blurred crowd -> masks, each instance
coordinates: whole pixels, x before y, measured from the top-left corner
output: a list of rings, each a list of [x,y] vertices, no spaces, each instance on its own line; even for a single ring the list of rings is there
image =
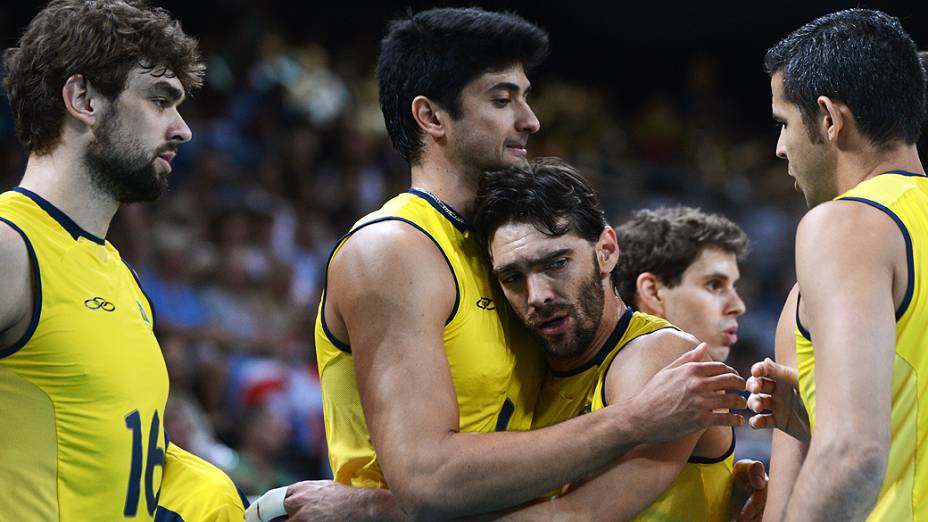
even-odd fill
[[[335,241],[353,222],[408,186],[408,167],[391,148],[381,118],[373,72],[374,54],[359,53],[354,60],[333,60],[326,46],[310,43],[294,46],[272,33],[261,37],[244,62],[234,43],[205,45],[208,67],[207,85],[180,109],[194,133],[194,141],[179,148],[169,194],[157,203],[122,207],[107,238],[138,271],[155,308],[157,330],[172,382],[166,425],[173,441],[226,469],[251,496],[297,479],[329,477],[312,331],[323,283],[326,260]],[[633,209],[683,203],[724,214],[742,226],[751,238],[752,252],[742,265],[739,290],[748,306],[731,359],[744,376],[753,362],[772,354],[773,329],[783,300],[793,282],[792,237],[804,204],[786,174],[786,163],[774,157],[775,129],[746,125],[720,88],[719,65],[708,57],[693,58],[684,84],[633,104],[619,103],[607,89],[579,84],[553,74],[535,77],[532,104],[542,123],[542,131],[528,142],[534,156],[560,156],[580,166],[600,190],[612,223],[620,223]],[[0,103],[0,190],[17,185],[26,161],[13,132],[8,103]],[[739,432],[738,455],[767,460],[769,435]]]

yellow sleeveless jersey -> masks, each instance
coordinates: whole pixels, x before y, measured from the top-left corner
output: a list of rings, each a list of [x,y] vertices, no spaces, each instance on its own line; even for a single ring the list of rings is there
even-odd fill
[[[891,446],[887,470],[878,500],[868,519],[872,521],[891,521],[928,520],[928,443],[928,403],[919,400],[924,397],[928,400],[928,379],[920,378],[928,376],[928,357],[925,334],[928,323],[928,282],[922,274],[928,273],[928,177],[902,171],[893,171],[864,181],[836,199],[856,201],[873,207],[885,213],[895,221],[903,236],[906,248],[908,282],[906,293],[896,312],[896,345],[892,387]],[[814,432],[815,410],[814,352],[810,334],[799,321],[797,302],[796,346],[801,396],[809,414],[810,424]]]
[[[609,367],[622,348],[637,338],[665,328],[676,328],[664,319],[633,311],[629,306],[600,352],[592,360],[575,369],[562,372],[550,371],[541,392],[533,428],[543,428],[591,411],[599,410],[605,406],[605,380]],[[732,445],[726,453],[717,459],[691,458],[665,492],[632,520],[638,521],[705,521],[709,522],[729,520],[734,443],[732,438]]]
[[[244,518],[244,512],[249,503],[227,475],[215,466],[173,444],[169,444],[166,453],[163,479],[158,508],[155,515],[155,522],[241,522]]]
[[[3,419],[0,431],[0,519],[29,521],[152,520],[157,505],[165,456],[165,439],[162,417],[168,393],[168,377],[161,351],[153,333],[153,311],[133,272],[111,244],[86,232],[49,202],[21,187],[0,195],[0,219],[19,233],[26,243],[34,275],[34,311],[29,329],[19,341],[0,352],[0,409]]]
[[[388,220],[404,221],[430,239],[442,253],[454,278],[457,297],[454,307],[445,324],[443,336],[445,350],[459,407],[459,429],[465,432],[485,432],[529,429],[537,395],[544,373],[540,350],[508,308],[508,304],[490,277],[490,266],[484,250],[465,221],[432,194],[416,189],[411,189],[387,202],[381,209],[361,219],[338,243],[328,261],[352,234],[365,226]],[[322,312],[327,301],[325,288],[315,326],[315,342],[324,403],[324,416],[330,462],[336,481],[359,487],[387,487],[372,444],[359,398],[350,346],[332,335],[326,326]],[[416,260],[410,258],[410,269],[414,269]]]

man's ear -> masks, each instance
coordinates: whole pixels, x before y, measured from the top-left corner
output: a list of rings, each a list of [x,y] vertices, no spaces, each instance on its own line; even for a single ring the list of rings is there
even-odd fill
[[[447,131],[444,125],[447,113],[440,108],[440,106],[428,98],[420,95],[414,98],[411,105],[412,114],[418,126],[426,134],[436,139],[444,137]]]
[[[75,74],[67,79],[62,89],[63,100],[67,113],[72,117],[88,127],[92,127],[99,120],[104,102],[104,97],[92,87],[83,75]]]
[[[839,145],[843,144],[847,139],[848,135],[847,133],[852,123],[853,117],[848,107],[845,103],[834,100],[826,96],[819,96],[817,100],[820,111],[819,130],[821,135],[825,137],[829,142]]]
[[[618,262],[620,255],[620,249],[614,229],[606,224],[595,247],[600,271],[603,274],[610,275],[615,268]]]
[[[636,283],[636,292],[635,296],[637,309],[647,314],[664,317],[664,304],[660,294],[664,285],[656,275],[650,272],[646,272],[639,274]]]

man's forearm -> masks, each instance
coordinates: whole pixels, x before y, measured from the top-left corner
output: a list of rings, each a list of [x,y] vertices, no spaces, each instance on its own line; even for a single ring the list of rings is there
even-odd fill
[[[420,493],[413,503],[416,518],[452,517],[468,515],[503,509],[535,499],[549,491],[591,475],[614,461],[642,441],[643,435],[634,424],[635,415],[624,415],[617,405],[563,423],[532,432],[480,433],[456,433],[450,437],[442,451],[447,458],[439,468],[430,473],[416,475],[416,484],[409,484],[409,494]]]
[[[878,497],[885,473],[887,457],[885,450],[855,447],[852,443],[827,444],[817,447],[813,443],[793,490],[788,503],[784,520],[789,521],[839,521],[864,520],[872,509]]]

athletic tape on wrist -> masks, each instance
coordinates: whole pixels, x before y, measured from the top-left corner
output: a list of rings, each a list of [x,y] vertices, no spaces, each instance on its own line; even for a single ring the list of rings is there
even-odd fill
[[[278,517],[287,515],[284,506],[284,501],[288,487],[284,486],[270,490],[260,497],[257,501],[252,504],[246,512],[246,522],[268,522]]]

